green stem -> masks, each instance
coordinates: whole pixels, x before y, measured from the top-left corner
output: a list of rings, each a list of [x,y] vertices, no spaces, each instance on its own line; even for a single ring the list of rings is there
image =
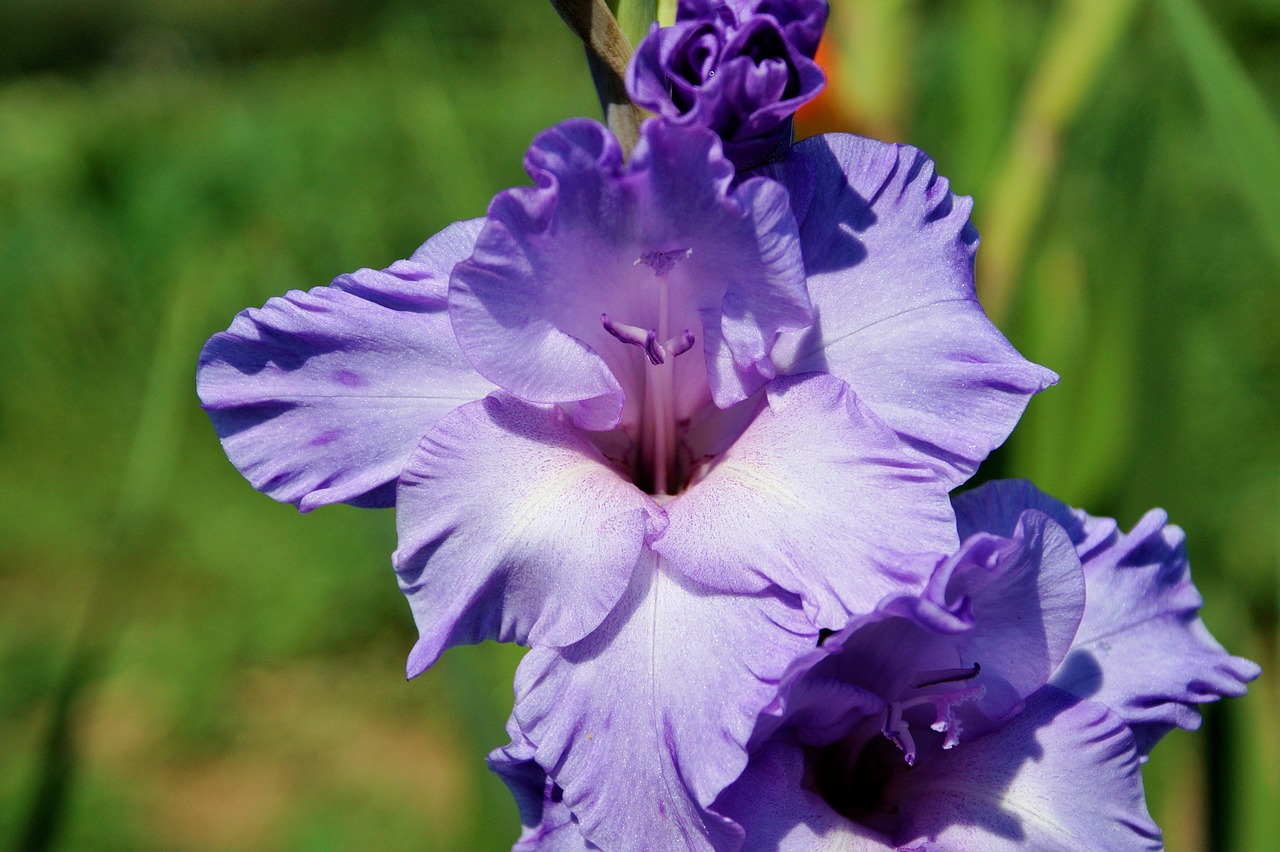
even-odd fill
[[[648,32],[652,23],[658,18],[658,0],[610,0],[610,5],[616,16],[621,28],[633,47],[638,45]]]
[[[625,86],[626,67],[632,53],[632,47],[604,0],[550,0],[553,6],[562,18],[583,42],[587,49],[588,63],[607,123],[617,137],[625,152],[629,153],[638,139],[639,126],[645,117],[645,112],[630,102]]]

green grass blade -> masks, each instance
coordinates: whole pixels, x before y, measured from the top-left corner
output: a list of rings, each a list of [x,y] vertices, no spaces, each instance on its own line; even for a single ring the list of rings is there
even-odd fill
[[[1203,101],[1207,118],[1222,153],[1229,161],[1229,173],[1234,180],[1236,190],[1249,205],[1272,252],[1280,261],[1280,207],[1275,204],[1275,189],[1280,186],[1280,127],[1238,60],[1194,0],[1160,0]]]

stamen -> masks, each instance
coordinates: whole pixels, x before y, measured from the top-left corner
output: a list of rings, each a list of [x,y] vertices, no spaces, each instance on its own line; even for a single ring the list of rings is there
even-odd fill
[[[959,744],[961,732],[960,719],[954,710],[962,704],[980,699],[986,688],[981,684],[973,685],[920,695],[889,703],[881,733],[893,742],[903,753],[904,761],[910,766],[914,765],[917,755],[916,746],[909,730],[909,725],[903,716],[906,711],[924,705],[932,705],[934,709],[934,720],[929,727],[936,732],[945,734],[942,749],[950,749]],[[976,678],[980,672],[980,665],[976,663],[971,667],[946,669],[920,672],[910,685],[913,690],[965,682]]]
[[[652,368],[644,371],[637,445],[640,476],[636,483],[644,482],[655,495],[669,495],[669,483],[679,474],[678,461],[677,410],[672,359],[692,349],[696,338],[688,328],[671,337],[669,282],[666,275],[678,262],[691,256],[692,249],[646,252],[636,260],[635,265],[648,264],[656,278],[656,328],[644,328],[615,322],[606,314],[600,314],[602,325],[608,333],[621,342],[641,347]]]
[[[657,342],[657,333],[653,330],[649,330],[646,335],[644,346],[645,352],[651,364],[655,366],[662,365],[665,361],[665,349]]]
[[[693,346],[695,342],[695,337],[689,329],[684,329],[681,335],[674,337],[667,341],[664,345],[665,350],[674,358],[690,350]]]
[[[884,710],[884,723],[881,731],[902,753],[902,758],[908,766],[915,766],[915,739],[911,738],[911,729],[902,719],[902,706],[895,701]]]
[[[916,747],[908,726],[902,718],[903,707],[896,702],[890,704],[886,710],[886,718],[882,730],[882,734],[893,742],[903,753],[904,762],[909,766],[914,766],[917,754]]]
[[[662,348],[657,342],[657,336],[655,331],[620,323],[614,323],[606,313],[601,313],[602,324],[607,332],[623,343],[640,346],[645,352],[651,363],[656,366],[663,363],[665,359],[665,353]]]
[[[623,343],[644,346],[646,338],[649,332],[638,327],[619,323],[614,323],[606,313],[601,313],[601,322],[606,331]]]
[[[607,314],[601,313],[602,324],[606,331],[621,342],[641,347],[652,365],[656,366],[664,364],[668,356],[674,358],[690,350],[695,342],[695,336],[686,328],[680,336],[671,338],[664,344],[659,344],[657,332],[652,329],[646,330],[636,326],[613,322]]]

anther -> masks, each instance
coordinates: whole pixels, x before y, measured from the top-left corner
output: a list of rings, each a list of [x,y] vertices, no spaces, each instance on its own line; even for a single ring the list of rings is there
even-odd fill
[[[936,670],[921,672],[911,683],[911,687],[917,689],[974,679],[980,672],[980,664],[976,663],[972,667]]]
[[[979,699],[986,690],[980,683],[967,686],[918,695],[889,703],[882,728],[882,734],[893,742],[903,753],[904,760],[909,766],[914,764],[917,756],[915,743],[903,714],[914,708],[929,705],[934,706],[935,720],[928,726],[933,730],[944,735],[942,749],[950,749],[960,743],[961,725],[956,709],[959,705]],[[910,684],[911,689],[923,689],[973,680],[980,672],[980,665],[976,663],[972,666],[920,672]]]

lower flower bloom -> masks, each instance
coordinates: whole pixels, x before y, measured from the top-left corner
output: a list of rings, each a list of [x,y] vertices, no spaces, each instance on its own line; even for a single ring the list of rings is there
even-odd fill
[[[1225,653],[1198,619],[1199,598],[1190,582],[1179,530],[1165,526],[1163,512],[1149,513],[1128,536],[1117,532],[1115,522],[1074,511],[1023,482],[996,482],[955,499],[964,541],[958,553],[939,563],[923,595],[893,597],[827,640],[789,672],[777,703],[763,714],[754,734],[752,764],[712,808],[744,829],[747,849],[1147,849],[1160,848],[1160,833],[1146,812],[1139,766],[1156,739],[1171,726],[1196,727],[1195,704],[1241,694],[1260,670],[1252,663]]]

